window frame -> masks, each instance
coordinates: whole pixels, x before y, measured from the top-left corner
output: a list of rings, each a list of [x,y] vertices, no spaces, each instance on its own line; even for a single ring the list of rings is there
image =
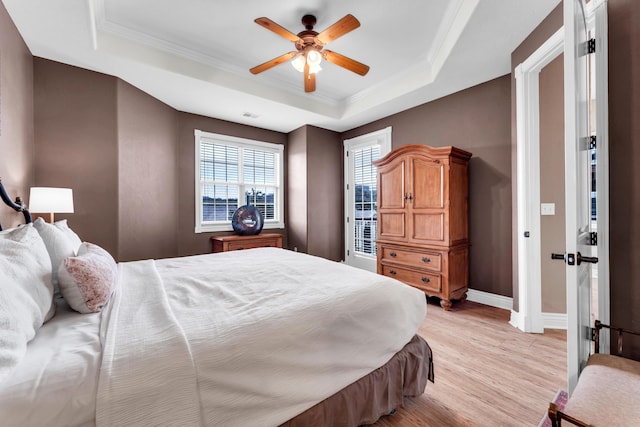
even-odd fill
[[[275,219],[264,220],[263,229],[284,229],[284,191],[283,187],[284,175],[284,145],[207,132],[196,129],[194,130],[195,144],[195,233],[226,231],[233,231],[231,220],[203,223],[202,212],[203,208],[202,199],[202,192],[204,181],[201,180],[201,167],[200,149],[202,142],[236,147],[239,149],[238,156],[238,174],[239,180],[238,207],[245,205],[240,203],[247,185],[244,181],[243,176],[244,149],[258,149],[262,151],[274,153],[276,158],[276,169],[275,174],[277,181],[275,187],[276,202],[274,207],[275,211]]]

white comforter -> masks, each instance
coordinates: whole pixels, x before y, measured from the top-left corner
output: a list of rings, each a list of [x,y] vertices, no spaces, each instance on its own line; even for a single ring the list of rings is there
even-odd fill
[[[319,258],[274,248],[263,248],[245,251],[121,264],[120,285],[109,305],[102,324],[104,351],[97,396],[96,422],[98,426],[147,425],[275,426],[295,416],[384,364],[411,339],[425,315],[426,305],[423,293],[397,281]]]

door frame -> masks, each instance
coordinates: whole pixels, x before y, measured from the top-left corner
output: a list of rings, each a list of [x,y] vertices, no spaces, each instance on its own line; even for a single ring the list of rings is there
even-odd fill
[[[392,145],[392,127],[389,126],[383,129],[348,139],[343,141],[344,151],[343,155],[344,181],[344,251],[345,263],[350,264],[348,254],[352,245],[352,235],[349,228],[350,226],[349,219],[351,215],[350,208],[353,204],[351,200],[351,194],[348,186],[353,180],[352,171],[350,167],[349,151],[365,146],[372,145],[377,142],[381,147],[381,158],[391,151]],[[377,259],[373,258],[373,272],[377,271],[376,270]],[[371,271],[371,267],[366,269]]]
[[[596,50],[595,63],[596,77],[596,134],[598,150],[596,172],[597,217],[598,239],[597,243],[598,265],[598,320],[606,324],[610,324],[610,275],[609,252],[609,229],[610,224],[609,211],[609,156],[608,65],[608,29],[607,0],[591,0],[586,6],[588,28],[595,28]],[[608,330],[602,330],[600,338],[600,352],[604,354],[610,354],[610,335]]]
[[[525,332],[544,333],[544,320],[541,307],[541,236],[540,213],[540,152],[539,75],[542,69],[560,55],[564,50],[564,27],[562,27],[540,46],[537,50],[515,69],[516,89],[517,167],[517,235],[518,289],[519,305],[518,312],[512,312],[510,324]]]
[[[540,253],[540,232],[539,102],[538,79],[540,70],[559,55],[556,49],[564,50],[564,27],[559,30],[515,70],[516,85],[517,133],[517,206],[518,234],[517,243],[519,312],[512,312],[510,323],[522,331],[533,332],[534,327],[541,332],[540,324],[544,322],[541,310]],[[598,259],[598,319],[605,323],[610,323],[609,215],[609,148],[608,125],[608,73],[607,0],[591,0],[586,7],[588,23],[595,28],[597,52],[595,59],[596,78],[596,132],[598,148],[597,169],[597,198],[598,238],[597,245]],[[601,338],[601,352],[609,353],[610,336],[605,333]],[[530,232],[530,238],[523,237],[526,231]]]

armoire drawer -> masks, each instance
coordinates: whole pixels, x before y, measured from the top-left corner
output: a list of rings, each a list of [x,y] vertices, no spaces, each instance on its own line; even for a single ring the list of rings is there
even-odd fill
[[[436,252],[420,251],[415,251],[399,249],[392,247],[382,246],[382,260],[414,267],[422,269],[423,268],[440,272],[442,267],[442,255]]]
[[[425,271],[416,271],[388,265],[382,265],[382,274],[386,276],[394,278],[424,291],[428,294],[435,295],[439,294],[442,290],[441,275],[432,273]]]

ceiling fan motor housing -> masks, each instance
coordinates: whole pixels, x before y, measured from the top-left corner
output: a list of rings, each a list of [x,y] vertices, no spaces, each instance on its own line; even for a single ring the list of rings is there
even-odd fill
[[[316,23],[316,17],[313,15],[307,14],[302,17],[301,21],[304,26],[305,26],[306,30],[312,30]]]

